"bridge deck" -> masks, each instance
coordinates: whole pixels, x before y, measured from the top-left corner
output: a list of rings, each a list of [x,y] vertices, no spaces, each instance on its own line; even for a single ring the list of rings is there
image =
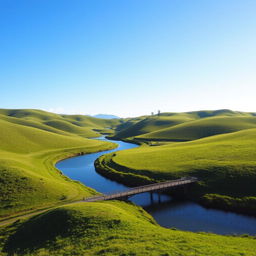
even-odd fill
[[[147,192],[152,192],[164,189],[181,186],[197,182],[198,179],[194,177],[186,177],[188,178],[183,178],[175,180],[171,180],[169,181],[151,184],[143,186],[135,187],[122,192],[118,192],[107,195],[103,195],[91,197],[84,200],[86,202],[91,202],[107,200],[112,200],[124,198],[134,195]]]

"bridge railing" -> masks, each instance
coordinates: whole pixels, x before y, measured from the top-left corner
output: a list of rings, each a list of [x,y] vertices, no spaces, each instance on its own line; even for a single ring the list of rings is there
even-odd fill
[[[131,191],[138,190],[136,189],[141,189],[151,187],[165,186],[163,185],[168,184],[173,184],[177,183],[182,184],[190,183],[194,182],[198,180],[196,177],[186,177],[182,178],[174,180],[170,180],[162,182],[154,183],[141,186],[134,187],[129,189],[125,191],[119,191],[106,193],[105,195],[110,195],[120,193]],[[185,182],[188,181],[190,182]]]
[[[197,181],[194,179],[186,179],[182,180],[170,181],[168,182],[160,183],[138,187],[131,189],[126,191],[113,193],[109,195],[106,195],[105,198],[117,197],[133,195],[139,193],[154,191],[165,188],[168,188],[174,186],[183,185],[191,183]]]
[[[119,198],[134,195],[140,193],[154,191],[159,190],[164,188],[168,188],[174,186],[183,185],[195,182],[198,180],[196,177],[186,177],[179,179],[175,180],[171,180],[163,182],[151,184],[146,185],[132,188],[125,191],[122,191],[96,196],[85,199],[85,201],[89,202],[91,201],[108,200],[114,198]]]

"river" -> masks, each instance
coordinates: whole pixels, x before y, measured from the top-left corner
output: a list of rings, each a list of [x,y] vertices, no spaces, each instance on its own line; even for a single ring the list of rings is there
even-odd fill
[[[143,207],[147,212],[151,214],[160,225],[165,227],[196,232],[210,232],[220,234],[245,234],[256,235],[256,218],[244,215],[218,210],[205,208],[200,205],[190,201],[182,200],[176,200],[166,195],[162,195],[160,196],[156,193],[153,194],[153,198],[151,198],[149,193],[132,196],[129,200]],[[119,144],[116,149],[74,157],[59,162],[55,165],[60,171],[73,180],[77,180],[90,187],[102,193],[107,193],[125,190],[129,188],[126,186],[106,178],[97,173],[94,167],[94,161],[100,156],[104,154],[120,150],[131,149],[139,146],[137,145],[121,141],[115,141],[107,140]],[[100,140],[106,140],[103,136]]]

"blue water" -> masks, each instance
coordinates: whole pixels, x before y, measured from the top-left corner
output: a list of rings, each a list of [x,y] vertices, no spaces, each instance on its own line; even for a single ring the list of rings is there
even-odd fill
[[[201,231],[206,232],[211,232],[219,234],[245,234],[256,235],[256,218],[239,214],[212,209],[207,209],[191,201],[175,200],[169,196],[165,195],[159,195],[155,192],[152,199],[149,193],[145,193],[131,197],[130,200],[136,204],[142,206],[147,212],[151,214],[160,225],[166,227],[197,232]],[[120,141],[114,141],[108,140],[119,145],[117,149],[70,158],[57,163],[56,167],[73,180],[77,180],[83,183],[87,186],[93,188],[98,191],[103,193],[107,193],[126,190],[128,187],[119,183],[110,180],[102,176],[95,171],[94,165],[94,161],[101,155],[119,150],[131,149],[137,147],[137,145]],[[105,140],[105,138],[103,137],[99,139]]]

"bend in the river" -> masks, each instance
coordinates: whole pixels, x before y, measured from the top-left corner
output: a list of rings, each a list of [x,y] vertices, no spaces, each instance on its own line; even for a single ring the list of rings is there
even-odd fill
[[[174,227],[182,230],[211,232],[221,234],[245,234],[256,235],[256,218],[239,214],[212,209],[207,209],[191,201],[177,201],[166,195],[161,195],[160,201],[158,195],[159,194],[153,194],[153,201],[148,193],[132,196],[130,200],[136,204],[141,206],[154,217],[159,224],[165,227]],[[97,173],[94,166],[94,161],[99,157],[104,154],[120,150],[131,149],[139,146],[137,145],[121,141],[115,141],[107,140],[119,144],[116,149],[74,157],[61,161],[55,166],[71,179],[77,180],[90,187],[102,193],[110,193],[112,192],[125,190],[129,187],[104,177]],[[100,140],[106,140],[103,136]]]

